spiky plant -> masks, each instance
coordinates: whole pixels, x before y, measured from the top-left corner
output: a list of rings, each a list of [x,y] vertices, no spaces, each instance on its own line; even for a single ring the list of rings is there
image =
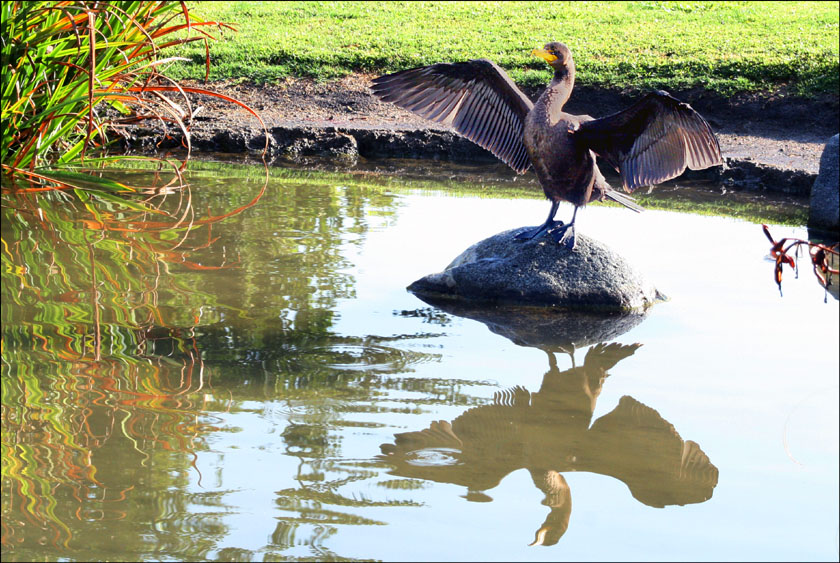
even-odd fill
[[[213,39],[206,29],[213,27],[231,27],[223,23],[202,20],[191,14],[184,2],[117,1],[108,2],[69,1],[18,1],[2,3],[1,45],[2,83],[2,164],[3,188],[86,190],[96,197],[118,202],[113,193],[135,191],[130,186],[104,178],[92,169],[104,162],[102,150],[114,137],[114,132],[119,126],[148,119],[155,119],[167,126],[183,130],[189,156],[189,137],[187,124],[192,112],[186,92],[217,95],[202,89],[181,87],[162,73],[167,63],[178,59],[160,55],[166,48],[183,43]]]

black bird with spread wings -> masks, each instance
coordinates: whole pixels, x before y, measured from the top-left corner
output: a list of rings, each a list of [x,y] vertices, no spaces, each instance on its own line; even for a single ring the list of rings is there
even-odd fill
[[[574,248],[574,223],[577,209],[591,201],[611,199],[635,211],[643,210],[631,198],[611,188],[596,165],[597,156],[617,169],[625,192],[675,178],[688,168],[696,170],[722,164],[719,144],[709,125],[694,109],[663,91],[653,91],[625,110],[600,119],[565,113],[563,109],[574,87],[575,65],[570,50],[563,43],[553,42],[531,53],[544,59],[554,70],[553,80],[535,104],[530,101],[499,66],[485,59],[454,63],[442,63],[398,72],[374,79],[372,89],[375,95],[430,120],[450,126],[467,138],[489,151],[520,174],[533,167],[548,199],[552,202],[548,218],[541,226],[518,233],[516,239],[531,239],[547,230],[558,243]],[[561,200],[576,206],[569,224],[553,220]]]

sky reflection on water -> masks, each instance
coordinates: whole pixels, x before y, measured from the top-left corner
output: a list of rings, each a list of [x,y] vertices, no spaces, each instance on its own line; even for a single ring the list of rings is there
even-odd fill
[[[334,175],[302,172],[275,177],[258,205],[213,227],[215,243],[190,255],[193,260],[217,264],[220,253],[240,256],[236,268],[202,271],[168,261],[156,281],[148,268],[117,270],[120,245],[94,247],[107,279],[98,286],[105,335],[103,360],[87,358],[93,320],[84,297],[85,253],[74,252],[78,224],[73,217],[52,226],[68,247],[54,250],[61,276],[43,277],[38,298],[13,275],[3,279],[3,558],[273,560],[278,558],[420,560],[828,559],[838,555],[838,305],[803,267],[798,280],[786,273],[780,298],[761,226],[734,219],[652,211],[637,215],[618,208],[590,207],[578,213],[579,230],[617,249],[671,299],[646,315],[596,339],[570,338],[577,346],[536,336],[504,337],[470,314],[433,307],[404,291],[409,282],[443,267],[465,247],[498,231],[542,222],[547,204],[541,199],[491,199],[395,189],[361,187]],[[251,197],[254,184],[232,167],[194,176],[196,208],[234,206]],[[34,263],[49,241],[35,228],[22,238],[4,207],[3,239],[12,249],[4,259],[5,277],[19,255]],[[138,319],[127,295],[146,295],[162,323]],[[773,226],[773,235],[808,237],[803,229]]]

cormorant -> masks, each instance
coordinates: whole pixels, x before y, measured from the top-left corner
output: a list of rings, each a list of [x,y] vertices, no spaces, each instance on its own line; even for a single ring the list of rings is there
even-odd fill
[[[376,96],[433,121],[453,127],[456,131],[489,151],[520,174],[533,167],[551,205],[549,216],[541,226],[518,233],[516,239],[530,239],[547,230],[558,243],[574,248],[574,222],[578,208],[592,201],[608,198],[636,211],[642,210],[632,198],[610,188],[596,164],[596,157],[600,157],[614,167],[620,175],[623,189],[629,193],[642,186],[653,185],[679,176],[687,167],[696,170],[722,164],[718,142],[709,125],[694,109],[663,91],[653,91],[623,111],[598,119],[585,115],[573,115],[562,111],[574,87],[575,65],[571,52],[564,43],[552,42],[531,53],[546,61],[554,70],[553,80],[534,104],[499,66],[486,59],[477,59],[466,62],[442,63],[402,71],[374,78],[372,90]],[[560,201],[568,201],[576,207],[569,224],[553,220]]]

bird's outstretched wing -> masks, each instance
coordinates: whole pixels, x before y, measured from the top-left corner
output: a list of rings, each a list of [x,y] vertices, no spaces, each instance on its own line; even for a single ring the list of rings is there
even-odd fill
[[[599,119],[583,122],[575,133],[576,140],[589,148],[612,165],[620,174],[624,189],[631,192],[639,187],[656,184],[676,177],[684,172],[687,167],[695,171],[723,163],[718,142],[708,123],[692,108],[663,91],[657,91],[649,94],[624,111]]]
[[[534,106],[500,67],[485,58],[466,62],[444,63],[397,72],[374,79],[372,89],[375,95],[384,101],[393,103],[432,121],[451,126],[462,135],[489,151],[519,173],[525,172],[530,166],[530,160],[523,142],[523,126],[525,117]]]

